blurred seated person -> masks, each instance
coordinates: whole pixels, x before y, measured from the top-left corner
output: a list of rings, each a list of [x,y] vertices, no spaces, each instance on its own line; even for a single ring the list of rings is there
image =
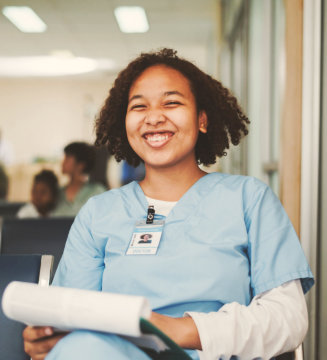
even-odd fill
[[[106,191],[106,189],[101,183],[94,183],[89,181],[89,175],[93,168],[95,163],[95,147],[84,142],[74,142],[67,145],[64,150],[65,155],[62,164],[62,173],[68,175],[69,179],[68,184],[59,190],[59,197],[57,205],[53,213],[53,216],[75,216],[83,205],[90,197]]]
[[[110,155],[107,148],[104,146],[99,146],[95,147],[95,164],[92,170],[89,175],[89,182],[94,183],[99,183],[103,185],[106,189],[109,189],[109,185],[107,177],[108,171],[108,164]]]
[[[48,217],[51,215],[51,211],[55,208],[58,197],[59,186],[58,185],[58,180],[56,176],[53,171],[49,170],[43,170],[35,175],[32,188],[31,195],[31,202],[26,204],[18,211],[17,216],[19,218],[35,218]]]
[[[144,179],[145,173],[145,167],[143,162],[142,162],[136,167],[133,166],[129,164],[128,163],[127,161],[123,161],[121,180],[122,185],[125,185],[133,181],[140,181]]]
[[[9,183],[7,174],[6,173],[5,169],[0,163],[0,201],[6,201],[8,192],[8,183]]]

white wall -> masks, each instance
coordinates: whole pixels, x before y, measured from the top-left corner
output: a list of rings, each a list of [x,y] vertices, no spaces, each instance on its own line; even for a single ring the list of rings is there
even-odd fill
[[[52,159],[61,157],[63,147],[68,143],[74,140],[80,140],[93,141],[94,115],[102,105],[112,83],[111,77],[97,80],[93,79],[55,78],[57,79],[0,79],[0,126],[3,138],[10,142],[13,148],[15,157],[15,163],[27,163],[39,156]]]

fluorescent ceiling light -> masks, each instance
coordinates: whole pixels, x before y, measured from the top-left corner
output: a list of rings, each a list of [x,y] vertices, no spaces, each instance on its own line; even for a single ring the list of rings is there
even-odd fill
[[[129,33],[143,33],[149,31],[149,25],[145,11],[142,7],[136,6],[123,6],[115,8],[114,13],[120,29],[122,32]]]
[[[70,58],[74,57],[73,53],[69,50],[65,49],[54,49],[49,52],[49,55],[56,57],[65,58]]]
[[[114,67],[114,63],[109,60],[97,60],[88,58],[72,57],[41,56],[40,56],[35,57],[0,57],[0,76],[5,77],[19,77],[36,76],[41,77],[70,75],[86,73],[101,69],[104,70],[112,70]]]
[[[20,31],[28,33],[37,33],[44,32],[47,28],[47,26],[30,7],[24,6],[7,6],[2,9],[3,15],[7,17]]]

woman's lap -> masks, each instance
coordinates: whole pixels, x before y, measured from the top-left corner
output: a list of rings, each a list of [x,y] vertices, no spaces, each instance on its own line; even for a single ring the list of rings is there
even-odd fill
[[[57,344],[47,356],[45,360],[116,360],[148,360],[151,358],[134,345],[120,337],[115,335],[96,332],[79,330],[71,333],[66,336],[61,340]]]

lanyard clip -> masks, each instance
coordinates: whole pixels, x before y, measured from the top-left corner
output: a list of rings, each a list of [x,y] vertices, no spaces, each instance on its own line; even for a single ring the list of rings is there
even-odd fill
[[[154,214],[155,216],[155,210],[153,205],[150,205],[148,208],[146,223],[147,224],[153,224]]]

